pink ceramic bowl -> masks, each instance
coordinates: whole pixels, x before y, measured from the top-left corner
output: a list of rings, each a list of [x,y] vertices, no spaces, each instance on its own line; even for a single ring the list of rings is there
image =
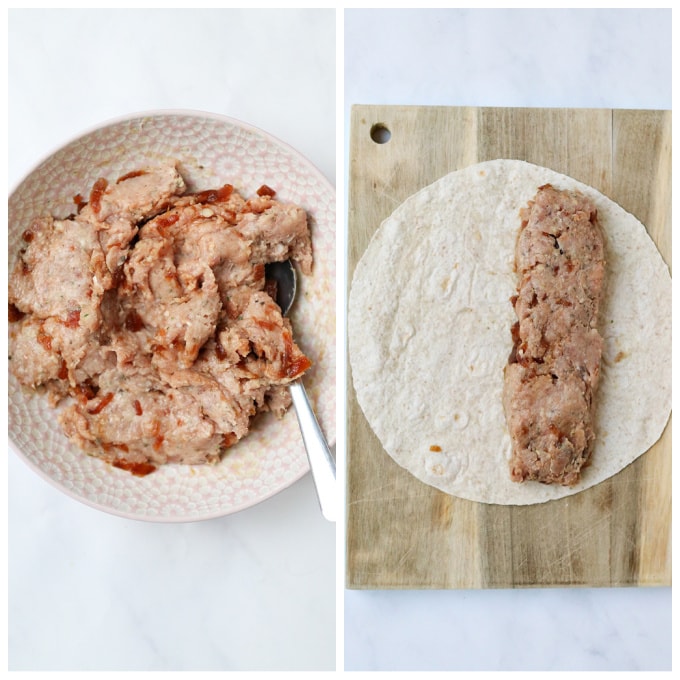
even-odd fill
[[[9,259],[11,267],[20,247],[21,235],[36,215],[47,212],[61,217],[74,211],[73,197],[77,194],[87,195],[97,177],[117,177],[143,165],[174,158],[190,189],[202,190],[230,183],[248,197],[264,183],[275,189],[279,199],[300,204],[310,215],[315,261],[312,277],[300,277],[297,301],[292,316],[297,341],[314,363],[304,380],[319,421],[331,445],[335,440],[335,195],[333,187],[310,162],[288,146],[259,129],[223,116],[193,111],[163,111],[138,114],[103,124],[70,142],[42,161],[19,185],[9,198]],[[216,466],[166,466],[141,479],[84,454],[63,436],[54,411],[40,395],[30,393],[9,377],[9,435],[11,447],[38,473],[69,495],[99,509],[130,518],[166,522],[193,521],[226,515],[252,506],[291,485],[308,471],[308,462],[293,410],[280,421],[268,414],[258,418],[253,431]]]

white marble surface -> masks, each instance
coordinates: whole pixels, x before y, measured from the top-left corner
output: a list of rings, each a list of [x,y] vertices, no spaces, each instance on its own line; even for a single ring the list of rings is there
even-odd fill
[[[167,525],[130,521],[97,511],[61,494],[33,473],[20,459],[8,456],[8,662],[10,670],[327,670],[336,668],[336,597],[335,526],[321,518],[310,476],[264,503],[232,516],[200,523]],[[42,157],[95,124],[133,112],[177,108],[210,111],[240,119],[269,132],[307,156],[333,183],[335,179],[335,11],[151,10],[11,10],[9,16],[8,184],[11,189]]]
[[[671,11],[477,10],[407,11],[348,10],[345,15],[345,96],[343,112],[347,126],[351,104],[385,104],[652,108],[671,109]],[[671,588],[593,589],[566,589],[467,591],[346,591],[344,625],[345,669],[353,670],[670,670],[671,666]]]

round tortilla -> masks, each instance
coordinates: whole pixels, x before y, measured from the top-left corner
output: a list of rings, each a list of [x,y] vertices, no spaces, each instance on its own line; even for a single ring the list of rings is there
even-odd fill
[[[609,478],[650,448],[662,434],[671,410],[671,280],[669,270],[642,223],[598,191],[567,176],[518,160],[493,160],[453,172],[407,199],[379,228],[357,266],[349,295],[348,326],[350,360],[356,396],[367,420],[389,455],[418,479],[449,494],[478,502],[518,505],[538,503],[574,494]],[[515,293],[514,248],[520,224],[519,212],[546,182],[560,189],[576,189],[594,200],[606,239],[606,292],[601,308],[600,329],[604,342],[600,382],[596,396],[595,430],[597,438],[590,465],[583,471],[581,481],[573,487],[510,480],[508,464],[511,445],[502,406],[503,371],[512,347],[510,328],[517,319],[509,299]]]

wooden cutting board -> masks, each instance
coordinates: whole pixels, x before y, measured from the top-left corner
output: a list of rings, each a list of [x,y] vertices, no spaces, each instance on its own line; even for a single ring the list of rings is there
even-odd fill
[[[651,450],[611,479],[571,497],[532,506],[505,506],[481,504],[453,497],[420,482],[392,461],[372,432],[356,400],[349,366],[348,381],[346,584],[348,588],[478,588],[579,585],[588,586],[671,585],[671,426]],[[348,282],[375,229],[404,199],[447,173],[476,162],[499,158],[522,159],[567,174],[602,191],[645,224],[668,264],[671,260],[671,112],[663,111],[354,106],[351,117],[350,170],[348,229]]]

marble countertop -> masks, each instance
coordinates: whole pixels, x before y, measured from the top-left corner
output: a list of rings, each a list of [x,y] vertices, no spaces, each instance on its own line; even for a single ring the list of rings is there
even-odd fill
[[[671,108],[671,10],[349,10],[345,13],[344,114],[347,130],[351,104],[536,107]],[[346,591],[344,598],[345,670],[671,670],[671,588],[634,588],[620,589],[552,589],[467,591]]]
[[[200,523],[158,524],[129,520],[101,512],[61,494],[10,452],[8,463],[8,663],[10,670],[332,670],[336,668],[336,526],[321,517],[310,475],[276,496],[240,513]],[[331,182],[335,183],[335,12],[331,10],[292,11],[193,10],[13,10],[9,12],[9,188],[13,188],[42,157],[96,124],[135,112],[159,109],[190,109],[218,113],[250,123],[284,141],[311,160]]]

